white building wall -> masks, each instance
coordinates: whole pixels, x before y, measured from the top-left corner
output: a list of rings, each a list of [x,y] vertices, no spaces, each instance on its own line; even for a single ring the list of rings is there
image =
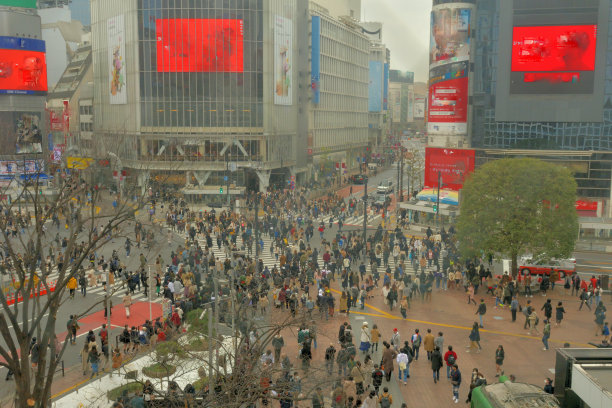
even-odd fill
[[[320,103],[312,107],[311,133],[313,138],[313,155],[334,154],[335,160],[346,162],[349,169],[357,164],[356,155],[363,154],[368,141],[368,83],[370,43],[366,36],[317,9],[311,8],[311,14],[321,16],[321,62]]]
[[[56,7],[58,8],[39,9],[38,13],[41,18],[42,30],[42,38],[46,43],[47,59],[48,83],[50,90],[58,82],[66,68],[70,60],[67,50],[67,43],[58,27],[53,25],[58,22],[71,22],[71,10],[67,7]],[[73,50],[76,44],[68,44]]]

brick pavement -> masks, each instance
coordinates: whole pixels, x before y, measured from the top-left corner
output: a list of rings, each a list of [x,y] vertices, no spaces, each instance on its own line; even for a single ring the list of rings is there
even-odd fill
[[[523,328],[524,316],[519,312],[516,322],[512,323],[509,308],[494,309],[494,297],[483,295],[480,289],[476,299],[484,298],[487,304],[487,313],[484,319],[485,328],[481,330],[481,344],[483,348],[482,353],[467,353],[466,349],[469,344],[468,336],[473,322],[477,321],[476,306],[467,304],[467,297],[462,290],[434,291],[431,302],[424,302],[414,298],[406,320],[402,320],[398,308],[390,312],[378,290],[374,291],[375,298],[371,300],[365,310],[354,310],[350,317],[356,346],[358,347],[361,322],[365,319],[371,328],[374,323],[378,325],[383,339],[389,340],[393,329],[398,328],[404,342],[418,327],[423,336],[429,327],[435,336],[441,330],[444,334],[444,348],[451,344],[458,355],[458,364],[464,379],[460,391],[460,400],[463,405],[468,394],[471,370],[475,367],[484,373],[489,383],[495,382],[495,350],[500,343],[504,346],[505,354],[504,370],[506,374],[514,374],[519,381],[542,386],[546,377],[554,378],[555,350],[568,341],[575,347],[589,347],[588,342],[596,341],[593,312],[584,309],[579,312],[577,298],[566,296],[563,288],[558,286],[547,298],[536,293],[531,300],[541,320],[545,317],[540,309],[549,296],[553,301],[553,307],[561,299],[567,312],[566,317],[559,328],[552,326],[549,351],[542,351],[541,334],[529,335]],[[409,407],[438,407],[453,406],[450,382],[445,377],[445,367],[441,371],[441,381],[435,385],[433,381],[431,367],[422,348],[419,360],[411,363],[408,385],[397,386],[397,378],[393,376],[391,390],[393,396],[399,391]],[[322,364],[325,349],[331,341],[338,349],[337,338],[338,328],[343,321],[347,320],[346,316],[336,316],[328,321],[319,321],[318,314],[314,314],[318,323],[319,349],[313,351],[313,365]],[[283,333],[287,345],[286,352],[295,362],[297,355],[296,334],[288,330]],[[398,408],[402,401],[395,398],[393,406]],[[380,361],[380,351],[373,356],[375,362]],[[519,300],[522,306],[526,304],[526,298],[522,295]],[[539,330],[544,326],[540,323]]]

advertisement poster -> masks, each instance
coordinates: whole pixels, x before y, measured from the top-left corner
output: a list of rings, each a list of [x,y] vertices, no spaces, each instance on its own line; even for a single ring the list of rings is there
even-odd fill
[[[369,61],[369,112],[381,112],[383,105],[383,63],[379,61]]]
[[[430,67],[438,66],[445,63],[461,61],[469,59],[470,49],[470,29],[471,9],[465,8],[434,8],[431,15],[430,59]]]
[[[312,101],[315,104],[320,103],[320,74],[321,52],[321,18],[318,16],[313,16],[311,26],[312,33],[311,46],[311,86],[313,94]]]
[[[243,20],[239,19],[156,19],[157,60],[157,72],[244,72],[244,54],[243,50],[244,32]]]
[[[44,41],[40,40],[0,36],[0,94],[45,95],[48,89],[47,80],[46,48]]]
[[[293,50],[292,45],[293,29],[291,20],[277,15],[275,16],[274,37],[274,82],[275,84],[274,103],[278,105],[292,105],[292,80]]]
[[[126,67],[125,56],[126,52],[125,47],[125,39],[124,18],[123,14],[112,18],[107,21],[107,26],[109,61],[109,82],[110,104],[115,105],[127,104],[126,73]]]
[[[466,123],[468,110],[468,70],[467,62],[452,64],[434,69],[430,70],[430,83],[428,107],[428,123]]]
[[[417,119],[423,119],[425,116],[425,98],[415,98],[414,113],[414,118]]]
[[[3,146],[2,151],[5,154],[31,154],[42,153],[42,133],[40,128],[41,124],[41,114],[33,112],[0,112],[0,145]]]
[[[425,154],[425,174],[424,185],[427,187],[438,187],[438,171],[440,175],[443,189],[460,190],[464,184],[465,178],[468,174],[474,171],[475,165],[475,151],[467,149],[458,149],[436,148],[427,147]]]

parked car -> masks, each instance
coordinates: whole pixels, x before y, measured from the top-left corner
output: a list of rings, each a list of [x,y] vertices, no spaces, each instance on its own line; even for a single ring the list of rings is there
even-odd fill
[[[367,182],[368,178],[367,176],[362,174],[357,174],[359,175],[351,175],[349,179],[351,183],[356,184],[364,184]]]
[[[576,271],[576,261],[574,258],[564,259],[537,259],[526,257],[522,257],[519,261],[519,265],[518,269],[522,275],[529,275],[527,274],[536,275],[550,275],[551,270],[559,271],[559,278],[562,279],[567,275],[573,275]]]

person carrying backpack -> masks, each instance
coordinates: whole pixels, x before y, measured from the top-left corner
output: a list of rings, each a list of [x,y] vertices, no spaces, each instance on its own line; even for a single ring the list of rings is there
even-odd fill
[[[391,408],[393,401],[392,396],[389,392],[388,388],[384,386],[383,391],[383,392],[379,399],[380,408]]]
[[[374,370],[372,373],[372,384],[374,388],[376,395],[378,395],[380,386],[381,386],[383,379],[385,374],[383,370],[379,368],[379,367],[376,363],[374,366]]]
[[[447,378],[451,379],[450,378],[451,367],[455,364],[456,364],[457,358],[457,354],[453,350],[452,344],[448,346],[448,351],[445,353],[444,358],[445,363],[446,361],[447,374]]]

